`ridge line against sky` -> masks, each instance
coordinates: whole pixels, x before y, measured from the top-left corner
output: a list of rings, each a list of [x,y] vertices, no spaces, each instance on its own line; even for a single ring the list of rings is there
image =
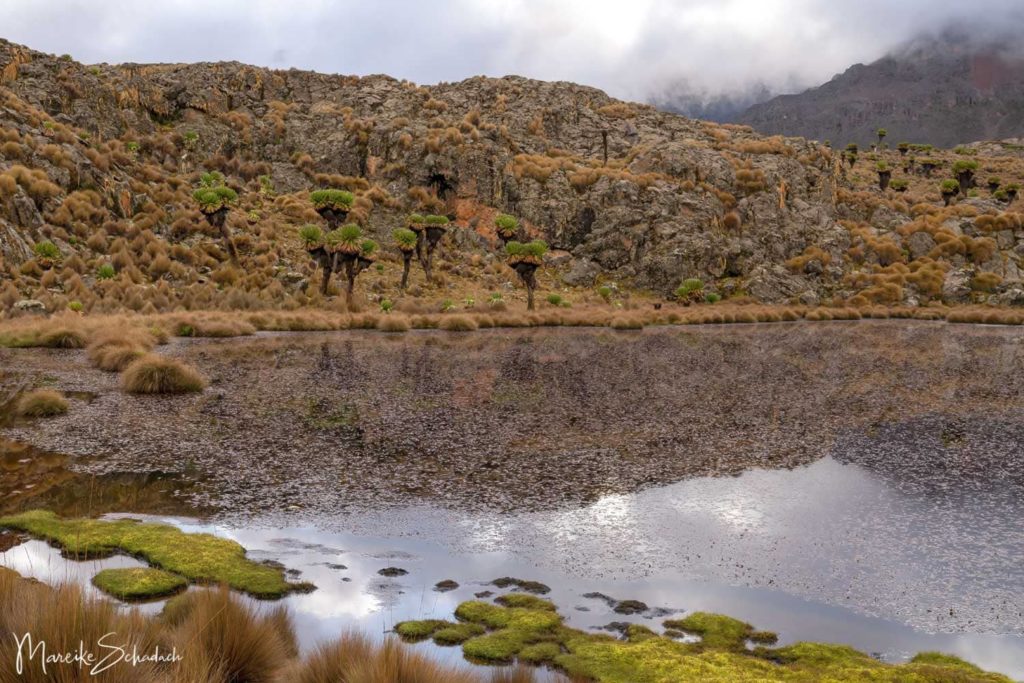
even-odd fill
[[[970,23],[978,33],[1024,27],[1024,4],[1018,0],[977,0],[971,4],[944,0],[862,0],[856,3],[834,0],[452,0],[430,4],[415,0],[379,0],[372,2],[309,0],[301,5],[267,0],[222,0],[216,4],[193,0],[167,0],[161,3],[77,0],[4,0],[0,5],[0,37],[55,54],[68,53],[83,63],[237,61],[262,66],[361,75],[381,73],[426,84],[459,80],[476,75],[500,76],[514,74],[547,80],[566,80],[598,87],[619,98],[646,101],[670,98],[677,92],[707,96],[742,94],[761,88],[775,93],[796,92],[821,83],[855,63],[872,61],[920,33]]]

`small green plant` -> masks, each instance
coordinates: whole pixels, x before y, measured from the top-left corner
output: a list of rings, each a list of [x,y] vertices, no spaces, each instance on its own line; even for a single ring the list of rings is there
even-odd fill
[[[956,195],[960,193],[961,189],[961,185],[957,180],[947,179],[940,184],[940,192],[946,206],[948,206]]]
[[[258,180],[260,187],[260,193],[265,195],[272,196],[274,193],[274,188],[271,176],[266,174],[258,176]]]
[[[185,132],[183,136],[184,141],[190,146],[194,145],[199,139],[199,134],[195,131],[189,131]]]
[[[688,278],[683,281],[681,285],[675,292],[676,296],[680,298],[688,298],[692,294],[700,292],[703,290],[703,283],[700,279],[694,278]]]
[[[597,288],[597,292],[606,303],[610,302],[612,294],[612,289],[606,285],[602,285]]]
[[[422,227],[425,223],[425,218],[423,215],[414,213],[409,215],[407,219],[407,225],[417,227]]]
[[[496,305],[504,302],[502,294],[498,292],[493,292],[490,296],[488,300],[491,305]]]
[[[443,215],[426,215],[423,221],[426,226],[444,226],[448,225],[449,221],[448,217]]]
[[[704,299],[706,303],[711,304],[717,303],[721,300],[721,296],[716,293],[710,292],[705,295]]]
[[[385,299],[380,302],[380,310],[385,314],[389,313],[393,310],[394,306],[393,302],[389,299]]]
[[[35,244],[33,249],[36,256],[45,259],[55,260],[60,258],[61,254],[59,249],[52,241],[46,240]]]
[[[126,150],[130,153],[135,154],[139,151],[140,147],[139,143],[135,141],[128,141],[125,146]]]
[[[108,280],[114,278],[116,274],[114,266],[109,263],[104,263],[97,268],[96,277],[101,280]]]
[[[892,181],[891,180],[889,187],[897,192],[904,192],[908,189],[909,185],[908,181],[904,179],[897,179]]]
[[[466,297],[464,300],[464,304],[465,308],[469,309],[474,308],[475,304],[475,299],[472,297]]]
[[[378,243],[371,239],[365,239],[360,244],[360,256],[367,257],[374,255],[378,248]]]
[[[350,211],[354,198],[353,194],[347,191],[336,189],[322,189],[310,192],[310,200],[316,209],[320,209],[329,208],[342,211]]]
[[[299,228],[299,235],[303,242],[307,247],[321,243],[324,237],[321,229],[319,226],[312,224],[306,224]]]
[[[450,299],[446,299],[442,301],[441,308],[441,312],[448,312],[455,309],[455,303]]]
[[[973,148],[968,147],[961,145],[954,148],[954,153],[959,155],[968,156],[977,156],[977,150]]]
[[[192,198],[197,202],[204,213],[213,213],[237,202],[237,193],[229,187],[219,184],[208,184],[208,176],[220,176],[222,181],[222,175],[215,172],[211,174],[204,174],[201,183],[201,187],[195,190]]]
[[[494,221],[495,228],[499,236],[505,239],[510,239],[515,236],[519,226],[519,222],[515,217],[508,214],[499,214]]]
[[[392,235],[396,246],[403,252],[411,252],[415,250],[418,237],[415,232],[406,228],[400,228],[393,231]]]
[[[375,270],[379,273],[383,273],[385,272],[385,268],[384,264],[380,263],[376,263]]]
[[[554,306],[559,306],[563,303],[563,298],[559,294],[555,293],[551,293],[547,295],[546,299],[548,303]]]
[[[998,201],[1006,203],[1009,199],[1008,193],[1003,189],[997,189],[992,193],[992,197]]]
[[[77,313],[82,311],[84,307],[80,301],[74,300],[68,303],[68,309],[72,311]]]
[[[878,138],[878,142],[880,145],[889,132],[884,128],[879,128],[876,132]]]

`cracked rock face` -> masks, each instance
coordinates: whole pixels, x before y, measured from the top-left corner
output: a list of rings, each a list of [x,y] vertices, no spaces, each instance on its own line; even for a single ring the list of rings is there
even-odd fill
[[[67,194],[83,187],[98,189],[110,215],[127,221],[155,198],[136,185],[129,167],[98,168],[90,156],[90,140],[151,136],[169,150],[162,163],[184,178],[212,158],[267,164],[277,193],[299,192],[338,176],[357,178],[401,201],[376,205],[363,222],[367,235],[385,241],[418,196],[435,197],[474,237],[452,236],[463,249],[489,249],[496,239],[490,226],[495,210],[518,216],[524,236],[547,239],[568,285],[591,286],[598,278],[668,295],[687,277],[715,283],[719,290],[753,295],[767,302],[825,301],[853,296],[847,277],[852,270],[877,263],[871,253],[862,265],[844,258],[852,245],[850,229],[839,222],[868,223],[876,235],[894,238],[899,248],[918,258],[931,252],[926,234],[897,234],[913,217],[884,203],[863,214],[863,206],[837,199],[850,185],[828,150],[801,138],[765,138],[747,128],[704,123],[637,104],[616,101],[597,89],[564,82],[541,82],[518,77],[476,78],[422,87],[385,76],[352,77],[293,70],[279,71],[231,63],[83,66],[0,40],[0,66],[5,87],[18,99],[77,130],[78,140],[59,143],[66,162],[54,165],[37,151],[20,162],[41,170]],[[19,191],[0,213],[0,246],[7,261],[20,265],[48,213],[60,205],[61,197],[34,200]],[[997,274],[1004,280],[992,297],[1020,285],[1020,229],[996,235],[999,252],[977,268]],[[0,125],[21,135],[40,135],[28,116],[10,108],[0,108]],[[811,247],[822,248],[828,260],[790,271],[785,264]],[[911,285],[905,285],[904,302],[927,299]],[[1003,210],[996,202],[969,199],[981,211]],[[16,162],[0,156],[0,171]],[[947,287],[963,298],[956,282]]]

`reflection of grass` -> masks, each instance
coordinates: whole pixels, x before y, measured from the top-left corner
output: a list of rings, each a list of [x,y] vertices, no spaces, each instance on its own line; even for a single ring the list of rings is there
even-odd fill
[[[359,421],[359,413],[356,405],[345,403],[335,406],[326,407],[324,402],[314,399],[309,399],[307,406],[307,411],[304,419],[307,426],[314,429],[330,429],[355,426]]]
[[[136,567],[134,568],[118,568],[102,570],[92,578],[93,584],[102,591],[117,598],[128,600],[154,598],[175,594],[187,586],[187,580],[175,574],[158,569],[146,567]]]
[[[60,545],[66,555],[75,558],[103,557],[122,552],[138,557],[157,567],[197,582],[225,583],[231,587],[258,597],[277,598],[294,590],[308,588],[308,585],[291,584],[285,581],[282,569],[256,563],[246,558],[244,548],[234,541],[205,534],[188,534],[172,526],[127,519],[108,521],[88,519],[60,519],[52,512],[38,510],[0,518],[0,526],[20,530]]]
[[[476,600],[460,604],[455,613],[458,623],[435,620],[404,622],[396,626],[396,631],[405,638],[415,640],[433,636],[437,644],[446,644],[437,634],[474,625],[485,632],[461,640],[464,654],[469,660],[490,663],[518,661],[548,664],[578,678],[606,683],[660,683],[666,681],[789,681],[807,683],[824,680],[848,683],[867,680],[894,683],[906,681],[982,682],[1009,683],[1008,677],[987,673],[956,657],[925,652],[903,665],[886,664],[846,646],[803,642],[777,649],[759,645],[748,651],[747,643],[773,643],[775,634],[755,630],[751,625],[719,614],[697,613],[664,624],[672,632],[683,631],[701,636],[701,642],[685,643],[656,633],[644,626],[630,625],[622,641],[606,634],[593,634],[567,627],[548,602],[531,596],[505,597],[499,599],[515,606],[503,607]]]

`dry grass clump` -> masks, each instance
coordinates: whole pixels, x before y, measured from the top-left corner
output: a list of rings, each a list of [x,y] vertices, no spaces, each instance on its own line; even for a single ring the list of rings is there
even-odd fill
[[[36,389],[28,392],[21,396],[15,405],[15,413],[21,417],[50,417],[66,413],[68,408],[67,401],[61,392],[44,389]]]
[[[0,657],[7,675],[0,674],[0,679],[28,683],[51,683],[55,681],[80,681],[93,680],[105,683],[131,683],[166,680],[157,665],[139,661],[138,666],[114,665],[97,677],[89,676],[89,668],[50,664],[45,674],[37,659],[27,664],[21,674],[16,675],[13,666],[18,654],[18,641],[10,634],[31,634],[34,644],[45,642],[48,653],[77,652],[80,643],[95,644],[108,633],[105,642],[127,647],[129,654],[134,646],[140,654],[153,652],[159,642],[162,652],[165,647],[158,625],[134,612],[121,612],[112,602],[86,598],[77,586],[64,586],[52,589],[43,584],[21,578],[14,572],[0,567],[0,628],[8,636],[0,640]]]
[[[189,337],[205,337],[222,338],[253,335],[256,331],[254,325],[247,320],[235,316],[225,315],[227,316],[207,317],[191,316],[177,319],[172,328],[176,336]]]
[[[365,683],[392,683],[398,681],[408,681],[418,683],[481,683],[481,678],[469,672],[458,672],[435,662],[392,639],[386,641],[381,645],[376,645],[364,636],[356,634],[348,634],[333,643],[319,647],[302,665],[295,674],[294,683],[332,683],[346,681]]]
[[[81,330],[74,327],[66,326],[59,326],[55,328],[47,330],[41,332],[38,338],[38,346],[51,348],[74,349],[80,349],[85,347],[87,342],[85,334]]]
[[[946,315],[946,320],[951,323],[962,323],[1004,325],[1024,325],[1024,311],[983,307],[967,307],[952,310]]]
[[[479,326],[475,319],[467,315],[454,314],[456,315],[446,315],[442,317],[438,323],[437,327],[442,330],[454,332],[462,332],[478,330]]]
[[[149,332],[133,331],[111,331],[97,335],[87,349],[88,358],[93,365],[106,372],[120,372],[137,359],[151,350],[157,340]]]
[[[122,389],[128,393],[151,394],[168,394],[195,392],[201,391],[207,384],[206,379],[194,369],[177,360],[154,354],[147,354],[137,359],[124,370],[121,380]]]
[[[410,330],[412,326],[408,317],[401,315],[389,314],[381,317],[377,322],[376,329],[385,332],[405,332]]]
[[[245,681],[255,683],[275,681],[295,651],[294,635],[286,612],[280,607],[267,614],[261,614],[233,598],[226,587],[218,590],[190,592],[175,600],[173,621],[177,623],[174,633],[174,641],[188,646],[183,649],[187,655],[178,674],[193,675],[195,681]]]
[[[609,325],[612,329],[619,330],[641,330],[644,326],[643,321],[637,318],[628,316],[616,316],[610,321]]]

